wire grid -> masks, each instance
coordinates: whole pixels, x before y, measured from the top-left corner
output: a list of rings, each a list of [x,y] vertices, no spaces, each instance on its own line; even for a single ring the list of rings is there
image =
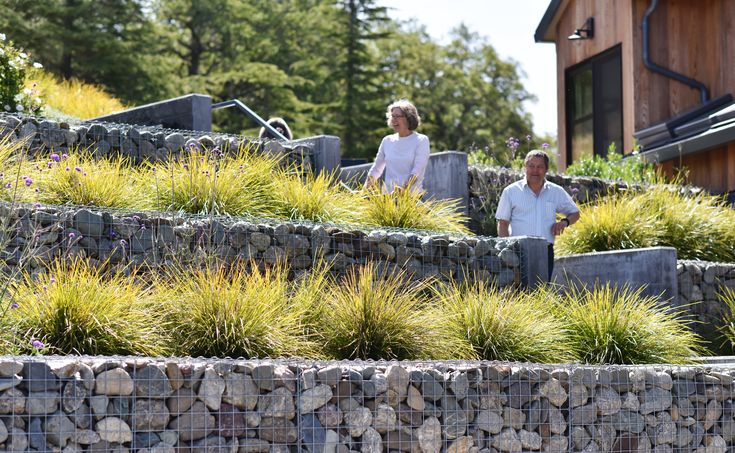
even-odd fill
[[[241,148],[250,148],[257,152],[284,154],[283,163],[297,165],[305,171],[310,171],[314,166],[313,143],[301,139],[298,144],[286,143],[227,133],[166,128],[159,126],[130,124],[92,120],[62,121],[58,122],[41,117],[12,113],[0,113],[0,122],[12,122],[0,127],[0,138],[10,133],[19,138],[28,133],[30,137],[26,147],[31,154],[44,155],[53,151],[60,152],[68,151],[72,146],[63,135],[71,130],[76,130],[78,134],[73,143],[90,150],[93,156],[100,157],[112,154],[126,156],[136,163],[164,160],[177,157],[185,146],[211,149],[215,147],[224,153],[234,153]],[[45,123],[45,127],[32,128],[27,132],[23,132],[23,125],[30,122],[37,126]],[[174,134],[181,136],[174,140],[166,139]]]
[[[463,281],[467,279],[491,282],[501,287],[520,286],[526,276],[520,240],[468,236],[464,237],[417,230],[360,227],[349,225],[322,224],[241,217],[190,215],[167,212],[140,212],[108,208],[100,211],[80,206],[0,205],[5,220],[2,224],[2,260],[11,267],[43,272],[45,266],[57,258],[84,258],[116,268],[134,268],[207,263],[254,265],[263,268],[280,264],[287,264],[293,276],[307,272],[323,260],[331,264],[332,272],[343,274],[356,267],[374,263],[380,273],[393,273],[400,270],[415,278],[431,277]]]
[[[1,357],[0,366],[0,448],[4,451],[277,451],[379,451],[598,452],[728,452],[735,437],[732,403],[733,364],[703,367],[542,365],[493,362],[309,362],[301,360],[151,359],[132,357]]]

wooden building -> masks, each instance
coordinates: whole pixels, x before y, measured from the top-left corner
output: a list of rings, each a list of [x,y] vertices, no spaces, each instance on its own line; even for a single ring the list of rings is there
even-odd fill
[[[716,193],[735,192],[735,107],[732,96],[735,91],[735,0],[551,0],[535,34],[536,42],[555,42],[557,57],[558,134],[561,169],[583,155],[605,155],[613,143],[617,152],[628,154],[637,147],[645,158],[658,164],[670,173],[681,167],[687,167],[690,182]]]

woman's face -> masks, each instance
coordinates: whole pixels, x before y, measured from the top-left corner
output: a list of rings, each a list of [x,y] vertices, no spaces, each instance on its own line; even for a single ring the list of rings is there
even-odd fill
[[[408,121],[405,115],[401,109],[396,107],[391,110],[391,115],[390,119],[389,124],[393,129],[396,132],[400,134],[405,134],[409,132]]]

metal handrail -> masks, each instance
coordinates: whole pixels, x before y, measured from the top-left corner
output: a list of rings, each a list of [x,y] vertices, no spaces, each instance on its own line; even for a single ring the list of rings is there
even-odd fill
[[[279,141],[284,141],[289,142],[290,140],[269,124],[260,116],[241,101],[237,99],[217,103],[212,105],[212,110],[222,109],[232,107],[237,107],[242,112],[246,114],[257,123],[268,131],[269,133],[278,138]]]

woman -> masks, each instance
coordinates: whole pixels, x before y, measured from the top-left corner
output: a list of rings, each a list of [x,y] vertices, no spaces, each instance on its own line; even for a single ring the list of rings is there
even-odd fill
[[[391,104],[386,110],[387,125],[393,129],[396,133],[384,137],[381,143],[374,163],[369,171],[365,187],[368,188],[374,186],[385,170],[385,188],[388,192],[392,192],[397,188],[403,189],[422,190],[424,176],[430,153],[430,145],[428,137],[415,131],[420,124],[420,117],[415,106],[405,98]]]

